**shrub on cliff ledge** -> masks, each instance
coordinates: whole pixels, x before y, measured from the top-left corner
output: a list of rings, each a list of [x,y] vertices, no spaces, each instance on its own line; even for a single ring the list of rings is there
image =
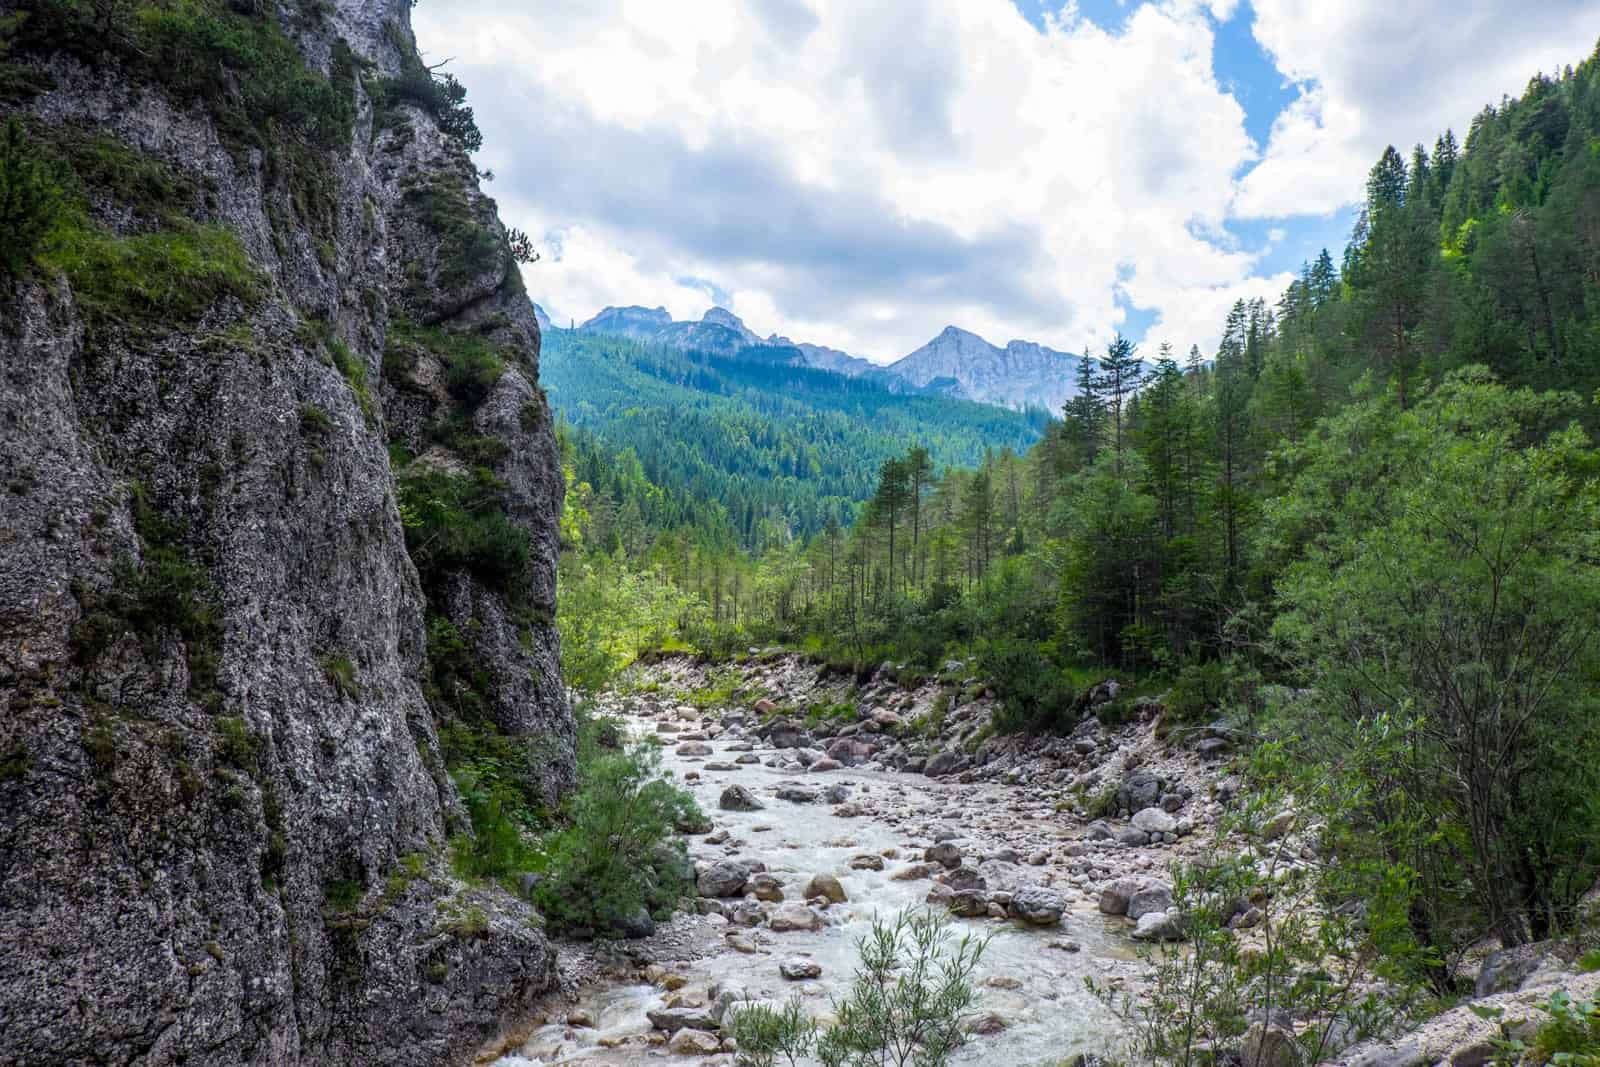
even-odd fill
[[[13,116],[0,131],[0,232],[6,235],[0,245],[0,278],[25,270],[63,209],[60,183],[50,166],[41,158],[20,122]]]

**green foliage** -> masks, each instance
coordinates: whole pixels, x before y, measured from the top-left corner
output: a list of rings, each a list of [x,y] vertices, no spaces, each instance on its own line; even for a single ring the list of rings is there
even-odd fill
[[[659,752],[646,744],[617,749],[600,743],[609,736],[600,724],[590,724],[581,750],[579,787],[563,807],[564,825],[541,843],[548,858],[548,874],[536,890],[540,909],[558,925],[571,929],[606,933],[635,917],[641,909],[661,919],[688,890],[692,872],[682,841],[673,836],[676,826],[704,820],[690,795],[660,776]]]
[[[972,978],[988,942],[965,935],[956,941],[948,928],[948,919],[929,910],[901,912],[891,922],[875,917],[871,932],[858,942],[860,961],[847,994],[832,1005],[837,1021],[819,1036],[815,1055],[825,1067],[904,1067],[909,1064],[943,1067],[965,1041],[968,1011],[978,1002]]]
[[[1528,1041],[1509,1036],[1498,1042],[1501,1051],[1495,1062],[1533,1067],[1552,1063],[1560,1067],[1600,1067],[1600,1003],[1592,999],[1577,1000],[1566,989],[1554,992],[1540,1008],[1550,1018]],[[1497,1009],[1494,1013],[1479,1012],[1496,1019],[1503,1013]]]
[[[798,997],[791,997],[780,1010],[760,1002],[744,1008],[736,1004],[730,1008],[731,1024],[730,1031],[738,1046],[742,1062],[754,1067],[775,1067],[781,1057],[791,1067],[797,1067],[815,1046],[817,1024],[805,1014],[804,1006]]]
[[[360,699],[362,689],[357,681],[357,670],[352,660],[347,656],[329,656],[322,660],[321,665],[325,676],[341,700],[351,700]]]
[[[1076,691],[1062,673],[1037,646],[1001,638],[982,642],[978,647],[975,664],[978,674],[988,680],[1002,702],[994,718],[994,726],[1002,732],[1069,732],[1076,724]]]
[[[458,475],[436,468],[424,470],[409,469],[398,479],[399,503],[410,555],[426,585],[435,583],[452,570],[467,570],[493,588],[514,590],[520,582],[530,554],[527,534],[504,512],[504,485],[484,468],[476,468],[471,475]]]
[[[122,560],[114,568],[111,588],[103,593],[77,588],[83,616],[74,631],[74,644],[79,661],[88,665],[126,633],[137,635],[149,657],[156,654],[162,637],[173,632],[183,639],[189,678],[189,696],[213,709],[222,699],[216,688],[222,638],[219,596],[205,569],[193,561],[182,544],[184,524],[161,515],[142,486],[136,483],[130,496],[135,528],[141,540],[142,558]]]
[[[456,288],[491,271],[503,269],[508,258],[503,235],[482,219],[469,200],[460,179],[443,177],[410,185],[404,190],[403,202],[440,241],[437,259],[440,268],[437,283],[447,289]]]
[[[401,71],[396,77],[374,80],[369,85],[375,108],[375,124],[380,128],[394,127],[402,120],[398,108],[407,105],[417,107],[433,117],[442,133],[454,139],[465,152],[476,152],[482,145],[482,136],[476,125],[472,109],[465,105],[466,90],[452,74],[436,74],[426,66],[412,42],[395,23],[386,25],[388,39],[401,54]]]
[[[335,339],[328,345],[335,366],[349,385],[358,403],[368,427],[375,425],[376,410],[368,383],[368,374],[365,362],[355,355],[343,341]]]
[[[95,323],[134,326],[163,332],[181,323],[192,323],[219,300],[232,297],[248,307],[259,301],[262,281],[233,232],[217,226],[188,224],[152,233],[119,236],[75,218],[55,226],[39,258],[45,266],[66,273],[80,306]]]
[[[0,249],[0,278],[18,274],[26,270],[63,211],[63,198],[60,179],[32,142],[20,121],[13,115],[0,130],[0,232],[5,233],[6,239]]]
[[[477,334],[448,331],[434,327],[419,327],[403,319],[390,323],[385,356],[385,372],[407,373],[423,352],[429,354],[442,364],[447,388],[455,402],[457,413],[471,412],[484,400],[506,369],[508,355],[502,347]]]
[[[353,912],[358,908],[365,893],[364,885],[359,881],[352,879],[340,879],[328,883],[324,888],[324,896],[325,906],[333,911],[343,913]]]
[[[243,719],[235,717],[225,717],[216,720],[217,744],[217,757],[225,764],[249,772],[255,771],[262,742],[260,738],[251,731]]]

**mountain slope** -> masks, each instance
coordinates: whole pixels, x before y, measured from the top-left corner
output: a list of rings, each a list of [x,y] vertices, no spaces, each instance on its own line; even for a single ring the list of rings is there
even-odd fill
[[[874,380],[889,391],[947,396],[1020,410],[1039,407],[1056,414],[1074,393],[1079,357],[1016,339],[1001,349],[973,333],[951,326],[924,346],[887,366],[835,349],[791,340],[775,333],[763,341],[734,314],[720,307],[711,308],[699,322],[672,320],[665,308],[608,307],[576,328],[579,333],[629,338],[682,350],[690,350],[732,357],[762,348],[759,358]]]
[[[958,399],[898,393],[869,378],[858,378],[793,364],[791,347],[745,347],[735,356],[675,349],[607,335],[557,330],[546,338],[541,372],[558,415],[612,447],[633,450],[653,483],[677,487],[726,511],[735,537],[751,546],[776,533],[810,535],[832,518],[849,522],[858,503],[871,495],[881,463],[918,443],[928,448],[936,466],[978,463],[987,449],[1023,449],[1039,438],[1049,419],[1041,413],[1025,414]]]

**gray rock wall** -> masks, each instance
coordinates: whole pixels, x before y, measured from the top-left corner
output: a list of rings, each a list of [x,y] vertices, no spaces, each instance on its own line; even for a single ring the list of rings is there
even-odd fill
[[[398,69],[409,34],[407,0],[343,0],[271,10],[314,70],[326,72],[341,38],[368,67],[351,89],[358,106],[349,148],[307,150],[272,139],[241,152],[203,102],[175,100],[119,63],[35,50],[19,58],[53,87],[13,106],[43,136],[69,127],[110,134],[194,183],[189,218],[234,232],[261,280],[252,299],[225,295],[191,321],[97,313],[62,273],[0,282],[0,1063],[14,1064],[459,1064],[519,1019],[554,979],[554,959],[532,907],[499,889],[463,885],[450,874],[447,839],[468,826],[438,741],[448,708],[429,697],[428,617],[444,613],[466,632],[491,688],[492,724],[536,755],[537,788],[553,801],[573,780],[573,724],[557,674],[554,572],[562,478],[538,383],[538,332],[494,212],[464,154],[415,106],[378,128],[369,87]],[[449,572],[426,591],[407,547],[389,445],[418,446],[452,401],[424,360],[405,375],[384,372],[391,324],[399,318],[492,341],[507,358],[504,372],[469,417],[476,435],[501,441],[492,462],[507,512],[531,544],[526,571],[508,585]],[[419,216],[406,187],[421,182],[459,197],[499,251],[464,273],[446,260],[460,251]],[[96,224],[123,234],[149,229],[114,202],[90,196]],[[320,199],[305,204],[306,167]]]

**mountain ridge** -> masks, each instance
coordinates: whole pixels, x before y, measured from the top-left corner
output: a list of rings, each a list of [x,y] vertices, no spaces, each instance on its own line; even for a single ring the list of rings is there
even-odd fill
[[[1002,347],[952,324],[924,345],[887,364],[879,364],[858,355],[772,333],[764,340],[734,313],[716,305],[697,320],[673,320],[664,307],[608,306],[569,332],[623,337],[686,351],[699,351],[727,357],[749,357],[753,349],[762,349],[762,361],[773,362],[779,350],[790,352],[776,361],[877,381],[895,392],[953,397],[1015,410],[1043,408],[1055,414],[1076,392],[1077,367],[1083,356],[1056,350],[1034,342],[1014,338]],[[558,332],[540,306],[534,305],[542,327]]]

